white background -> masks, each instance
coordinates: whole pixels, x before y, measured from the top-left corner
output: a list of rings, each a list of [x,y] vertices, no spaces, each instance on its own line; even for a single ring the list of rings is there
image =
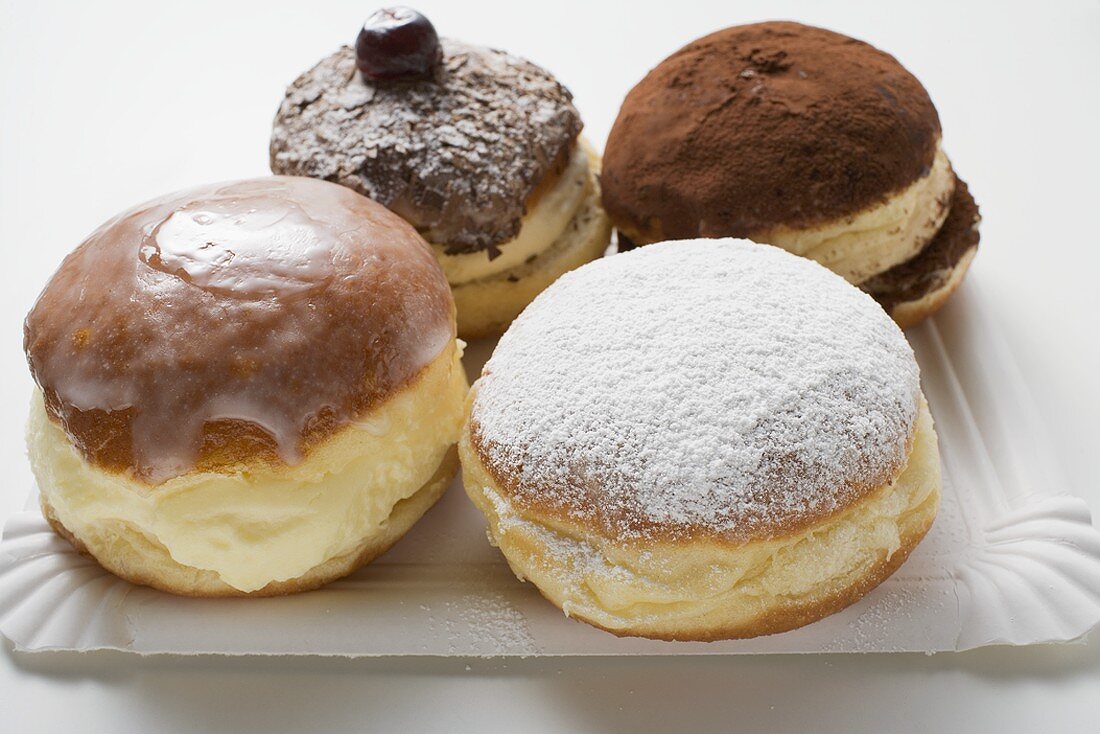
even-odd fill
[[[409,729],[413,731],[643,731],[676,730],[1095,731],[1100,724],[1100,636],[1089,646],[988,649],[964,654],[510,661],[406,659],[385,660],[141,658],[119,654],[21,655],[0,651],[0,731],[349,731]],[[552,69],[573,91],[593,142],[603,142],[625,92],[657,61],[698,35],[735,23],[783,17],[820,24],[867,40],[897,56],[927,87],[940,111],[947,151],[983,207],[982,248],[972,273],[997,315],[1037,400],[1073,491],[1100,510],[1100,484],[1095,466],[1100,360],[1096,323],[1100,302],[1097,218],[1100,166],[1100,3],[778,2],[431,2],[419,3],[443,34],[511,50]],[[0,1],[0,444],[0,520],[21,507],[31,482],[21,436],[31,385],[20,348],[22,318],[62,256],[103,220],[138,201],[193,184],[266,173],[269,124],[287,82],[354,34],[373,2],[37,2]]]

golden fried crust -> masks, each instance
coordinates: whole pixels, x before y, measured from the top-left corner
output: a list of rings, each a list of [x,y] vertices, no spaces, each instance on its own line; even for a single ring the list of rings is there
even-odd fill
[[[745,639],[789,631],[812,623],[851,606],[892,575],[905,561],[931,528],[938,509],[939,494],[938,489],[924,511],[903,537],[901,547],[871,568],[856,582],[844,588],[832,590],[819,598],[777,607],[750,624],[733,627],[686,627],[673,633],[640,625],[629,630],[617,630],[602,626],[578,614],[571,615],[591,625],[620,637],[639,637],[669,641],[691,641],[708,642],[731,639]]]
[[[85,460],[108,471],[125,472],[151,484],[193,468],[215,470],[243,460],[281,462],[296,458],[405,386],[455,335],[453,298],[430,248],[411,226],[378,204],[343,187],[309,178],[270,177],[198,187],[143,204],[102,225],[61,264],[25,321],[24,344],[33,377],[43,391],[49,415],[60,423]]]
[[[215,573],[182,565],[174,561],[163,546],[130,527],[119,527],[119,535],[125,542],[112,544],[112,550],[105,547],[89,547],[65,527],[46,498],[41,496],[40,502],[43,514],[53,529],[72,544],[77,551],[92,558],[111,573],[132,583],[183,596],[200,597],[280,596],[316,589],[351,573],[386,552],[442,497],[459,466],[457,450],[452,448],[445,456],[433,477],[414,494],[398,503],[376,533],[364,539],[356,549],[318,565],[302,575],[285,581],[273,581],[257,591],[244,592],[225,584]]]

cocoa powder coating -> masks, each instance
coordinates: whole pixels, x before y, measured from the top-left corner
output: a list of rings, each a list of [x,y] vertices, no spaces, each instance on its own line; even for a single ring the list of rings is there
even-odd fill
[[[747,238],[777,226],[804,227],[858,213],[908,186],[930,170],[941,133],[937,112],[921,83],[891,56],[861,41],[830,31],[790,22],[770,22],[727,28],[690,43],[657,66],[628,94],[608,139],[603,164],[603,201],[614,222],[640,245],[662,239],[733,236]]]

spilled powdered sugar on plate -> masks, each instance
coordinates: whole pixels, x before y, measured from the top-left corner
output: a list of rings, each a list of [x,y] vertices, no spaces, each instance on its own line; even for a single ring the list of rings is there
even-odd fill
[[[472,412],[474,441],[490,469],[516,504],[567,516],[615,537],[677,536],[691,532],[742,540],[784,532],[828,516],[893,479],[906,462],[920,395],[918,367],[903,334],[872,299],[815,263],[774,248],[736,240],[698,240],[655,245],[592,263],[562,278],[536,300],[508,330],[485,368]]]

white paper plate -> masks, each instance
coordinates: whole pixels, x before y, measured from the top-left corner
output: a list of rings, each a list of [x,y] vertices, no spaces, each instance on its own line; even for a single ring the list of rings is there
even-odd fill
[[[709,643],[671,643],[617,638],[566,618],[529,585],[518,582],[485,538],[484,523],[456,482],[443,500],[386,556],[350,577],[319,591],[285,598],[213,600],[179,598],[117,580],[54,535],[33,504],[7,522],[0,545],[0,632],[22,650],[118,649],[140,653],[301,654],[352,656],[409,655],[524,655],[693,654],[963,650],[990,644],[1024,644],[1076,640],[1100,622],[1100,536],[1083,501],[1065,494],[1058,467],[1014,361],[981,304],[973,276],[939,317],[908,333],[922,367],[923,385],[936,421],[944,467],[943,505],[932,531],[896,574],[854,606],[800,630],[752,640]],[[474,344],[466,359],[469,370],[478,371],[493,344]]]

